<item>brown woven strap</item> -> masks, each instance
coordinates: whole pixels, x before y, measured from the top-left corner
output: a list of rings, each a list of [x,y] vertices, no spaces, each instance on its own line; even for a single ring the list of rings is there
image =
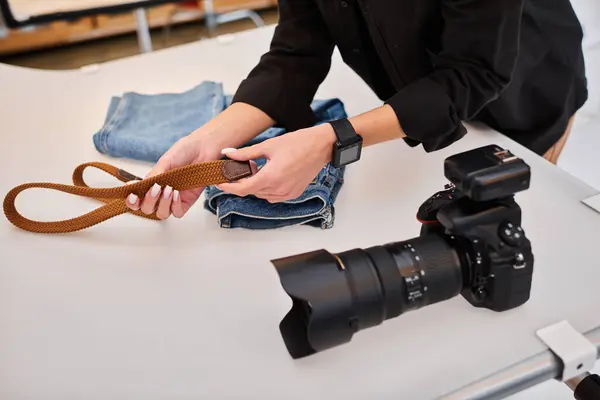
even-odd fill
[[[158,220],[155,214],[147,215],[140,211],[131,210],[126,204],[126,198],[132,193],[142,198],[152,186],[156,183],[164,187],[168,185],[179,191],[202,187],[234,181],[252,175],[252,171],[249,163],[230,160],[220,160],[216,161],[194,164],[179,168],[145,179],[139,178],[125,171],[108,164],[96,162],[79,165],[73,172],[73,185],[38,182],[22,184],[9,191],[4,200],[3,207],[5,215],[10,222],[17,227],[27,231],[38,233],[64,233],[77,231],[90,227],[114,217],[128,212],[141,217]],[[17,210],[15,204],[18,194],[30,188],[45,188],[95,199],[107,204],[78,217],[66,220],[46,222],[30,220],[22,216]],[[83,172],[88,167],[95,167],[108,173],[123,182],[138,181],[134,183],[110,188],[90,188],[83,179]]]

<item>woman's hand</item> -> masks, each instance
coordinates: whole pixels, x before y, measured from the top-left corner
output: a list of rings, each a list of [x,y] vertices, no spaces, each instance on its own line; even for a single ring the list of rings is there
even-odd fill
[[[325,123],[317,126],[289,133],[282,136],[270,139],[256,145],[237,150],[233,149],[226,149],[222,152],[233,160],[246,161],[263,157],[267,159],[266,164],[252,177],[235,182],[216,186],[226,192],[240,196],[252,195],[267,200],[272,203],[295,199],[300,196],[327,163],[331,161],[333,146],[336,140],[336,136],[330,124]]]
[[[221,150],[225,147],[238,146],[254,137],[260,132],[273,125],[274,121],[267,115],[255,107],[242,103],[235,103],[209,122],[189,135],[176,142],[159,160],[146,177],[151,177],[173,169],[195,163],[213,161],[221,159]],[[202,187],[188,190],[181,192],[175,191],[170,187],[162,188],[158,185],[154,185],[145,195],[143,199],[139,199],[134,193],[127,198],[127,206],[133,210],[140,210],[147,214],[155,214],[160,219],[165,219],[172,215],[178,218],[182,218],[197,201],[203,191]]]
[[[146,193],[143,199],[139,199],[134,193],[127,198],[127,206],[133,210],[140,210],[146,214],[151,214],[155,212],[158,219],[167,219],[171,214],[177,218],[183,217],[200,196],[204,188],[197,188],[179,192],[168,186],[163,188],[156,184]],[[177,141],[157,162],[146,178],[163,173],[172,169],[195,163],[218,160],[220,156],[220,150],[214,141],[211,141],[209,136],[200,133],[187,136]]]

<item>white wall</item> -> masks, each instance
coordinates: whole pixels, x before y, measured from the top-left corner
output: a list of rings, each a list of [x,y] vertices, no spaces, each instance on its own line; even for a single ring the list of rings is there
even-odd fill
[[[594,187],[600,190],[600,64],[600,0],[572,0],[573,5],[584,28],[584,49],[586,57],[586,69],[589,82],[590,98],[577,115],[571,135],[557,165]]]
[[[589,82],[590,98],[578,114],[570,137],[558,163],[560,167],[596,188],[600,191],[600,0],[571,0],[573,5],[584,28],[584,49],[586,57],[586,66]],[[557,381],[551,381],[510,397],[509,400],[530,400],[534,399],[555,400],[573,400],[573,392],[563,384]],[[600,374],[600,361],[597,361],[594,373]]]

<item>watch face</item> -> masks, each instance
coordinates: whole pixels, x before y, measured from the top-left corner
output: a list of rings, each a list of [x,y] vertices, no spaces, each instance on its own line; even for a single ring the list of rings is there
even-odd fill
[[[337,142],[335,148],[333,165],[338,168],[345,165],[355,162],[359,160],[361,156],[362,146],[363,141],[361,135],[356,135],[355,139],[351,141],[347,141],[344,143]]]
[[[341,150],[340,155],[339,162],[341,165],[345,165],[355,161],[359,158],[360,145],[354,145],[354,146]]]

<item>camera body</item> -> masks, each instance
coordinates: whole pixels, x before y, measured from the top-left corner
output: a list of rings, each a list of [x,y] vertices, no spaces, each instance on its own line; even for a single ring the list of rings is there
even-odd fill
[[[416,216],[422,223],[421,236],[438,233],[448,236],[461,255],[466,258],[463,262],[465,269],[464,283],[461,295],[474,306],[487,308],[496,311],[504,311],[523,305],[529,298],[531,288],[534,259],[531,244],[521,226],[522,220],[521,209],[514,199],[514,194],[529,188],[530,180],[530,168],[525,162],[504,149],[491,145],[449,157],[444,163],[445,177],[453,183],[444,191],[438,192],[424,203]]]
[[[490,145],[457,154],[447,158],[444,163],[445,176],[451,183],[423,203],[418,209],[417,218],[421,223],[420,235],[411,239],[360,249],[352,249],[335,254],[322,249],[272,260],[284,289],[292,300],[292,307],[279,326],[285,344],[292,358],[301,358],[349,342],[356,332],[378,325],[401,314],[450,299],[461,294],[471,305],[495,311],[504,311],[523,305],[530,297],[534,259],[530,243],[522,228],[521,209],[514,199],[515,193],[528,189],[530,182],[530,168],[524,161],[498,146]]]

